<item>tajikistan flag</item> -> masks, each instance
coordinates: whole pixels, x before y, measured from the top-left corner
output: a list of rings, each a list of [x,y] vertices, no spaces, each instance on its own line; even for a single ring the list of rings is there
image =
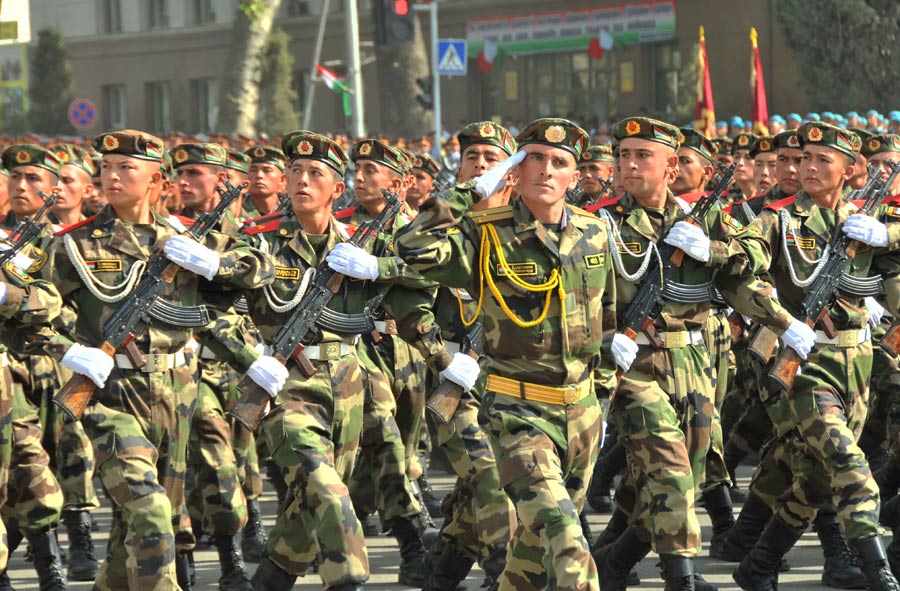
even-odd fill
[[[323,80],[328,88],[341,95],[344,113],[347,118],[351,115],[351,104],[349,98],[350,91],[346,83],[346,78],[337,74],[321,65],[316,65],[317,73],[320,79]]]

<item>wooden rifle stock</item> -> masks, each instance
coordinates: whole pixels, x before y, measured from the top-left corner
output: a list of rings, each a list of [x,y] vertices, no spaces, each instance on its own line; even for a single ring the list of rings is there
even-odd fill
[[[900,353],[900,320],[893,323],[882,338],[880,339],[879,346],[893,357],[897,357],[898,353]]]
[[[458,407],[461,397],[464,393],[463,387],[450,380],[446,379],[440,383],[426,402],[426,409],[430,411],[435,419],[441,424],[449,423],[452,419]],[[471,349],[466,353],[474,359],[479,360],[479,355]]]
[[[242,395],[229,412],[229,415],[234,418],[236,422],[252,433],[256,431],[272,399],[268,393],[248,376],[244,376],[238,384],[238,389]]]
[[[759,363],[763,365],[767,364],[774,354],[778,344],[778,337],[776,333],[766,326],[762,326],[756,333],[751,340],[748,348],[750,353],[754,356]]]
[[[96,389],[96,384],[86,376],[75,373],[57,393],[52,401],[63,410],[69,418],[75,421],[80,420]],[[115,348],[108,343],[104,343],[100,348],[112,358],[115,353]]]

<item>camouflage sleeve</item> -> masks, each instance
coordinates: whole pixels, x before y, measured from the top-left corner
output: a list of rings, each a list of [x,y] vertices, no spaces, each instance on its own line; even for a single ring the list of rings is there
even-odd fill
[[[768,266],[770,259],[767,254],[767,245],[760,235],[750,232],[736,219],[729,214],[724,213],[719,206],[715,205],[707,217],[707,225],[710,241],[710,258],[706,265],[722,274],[745,277],[763,272]]]
[[[881,221],[885,224],[888,235],[888,246],[877,249],[877,252],[892,252],[900,250],[900,208],[895,206],[880,204],[873,213],[873,217]]]
[[[56,238],[48,247],[48,259],[38,272],[40,278],[49,282],[55,287],[61,297],[61,309],[56,321],[42,329],[29,344],[28,353],[48,355],[59,362],[74,342],[73,336],[63,328],[73,326],[78,315],[76,303],[76,293],[81,287],[81,280],[68,258],[61,238]]]
[[[378,262],[379,276],[375,283],[398,284],[413,288],[424,288],[433,287],[434,283],[426,279],[397,255],[394,241],[391,236],[380,235],[375,242],[372,251],[378,254]]]
[[[474,189],[474,181],[458,185],[450,191],[448,199],[431,198],[424,203],[415,219],[408,225],[398,231],[395,237],[395,249],[400,258],[414,270],[431,280],[449,287],[466,288],[470,286],[475,275],[479,248],[480,229],[463,218],[477,199]]]
[[[248,319],[234,310],[232,298],[226,298],[223,302],[219,293],[206,291],[208,287],[219,287],[201,280],[200,293],[205,302],[212,321],[207,326],[200,329],[195,333],[195,338],[202,344],[214,352],[218,358],[228,363],[237,370],[246,371],[253,362],[260,356],[259,352],[255,349],[256,341],[247,330]]]
[[[439,327],[436,323],[433,311],[436,289],[415,289],[400,285],[394,285],[389,290],[382,303],[384,307],[392,317],[396,319],[399,336],[415,348],[424,358],[429,365],[438,371],[445,369],[452,359],[452,355],[445,350]]]
[[[602,299],[602,314],[603,340],[601,345],[600,360],[594,374],[596,390],[601,397],[610,397],[615,390],[617,369],[612,354],[612,340],[618,329],[617,325],[616,302],[617,298],[616,289],[617,284],[614,265],[611,256],[608,252],[606,256],[607,271],[608,275],[605,281],[605,288]]]
[[[870,270],[870,276],[880,275],[883,278],[885,294],[878,300],[883,303],[889,312],[896,317],[900,317],[900,252],[893,252],[876,255],[873,259]]]
[[[211,232],[207,237],[205,243],[207,247],[218,252],[221,256],[220,266],[214,282],[229,284],[242,289],[253,289],[270,284],[274,281],[275,274],[273,261],[269,256],[245,242],[217,232]]]
[[[20,325],[31,325],[47,323],[59,316],[62,308],[62,300],[58,291],[52,283],[42,279],[34,279],[26,274],[17,271],[9,265],[2,269],[3,279],[6,284],[6,296],[0,307],[0,317],[7,319],[15,319]]]

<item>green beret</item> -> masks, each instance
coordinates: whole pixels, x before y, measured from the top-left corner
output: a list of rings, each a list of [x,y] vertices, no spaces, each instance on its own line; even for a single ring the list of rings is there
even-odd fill
[[[34,144],[15,144],[6,149],[0,158],[2,162],[3,167],[10,171],[19,166],[36,166],[44,169],[58,176],[62,163],[55,153],[41,146]]]
[[[715,162],[715,157],[717,153],[715,148],[711,141],[703,134],[690,127],[681,128],[683,139],[680,147],[685,148],[689,148],[695,151],[711,163]]]
[[[415,159],[415,154],[410,150],[404,147],[396,147],[400,152],[403,156],[404,164],[403,168],[405,174],[409,174],[413,167]]]
[[[406,158],[397,148],[387,145],[376,139],[365,139],[352,146],[350,159],[354,162],[361,160],[368,160],[382,164],[401,174],[406,174]]]
[[[883,153],[900,153],[900,135],[894,134],[884,134],[871,137],[863,143],[862,150],[864,156],[869,157],[876,154]]]
[[[514,154],[517,149],[516,141],[512,137],[510,133],[506,128],[491,121],[482,121],[468,124],[457,134],[457,138],[460,144],[460,154],[463,154],[468,147],[475,144],[486,144],[495,146],[501,149],[510,156]]]
[[[96,171],[91,157],[87,151],[77,145],[62,143],[53,147],[52,150],[63,165],[72,165],[77,167],[85,172],[90,176],[94,175]]]
[[[716,150],[716,155],[723,154],[730,154],[733,142],[732,138],[724,137],[717,137],[710,140],[713,146]]]
[[[165,149],[163,141],[157,137],[144,132],[133,130],[122,130],[102,134],[94,138],[92,144],[94,149],[101,154],[117,154],[145,160],[161,161]]]
[[[795,130],[787,130],[779,133],[774,136],[773,141],[774,142],[776,151],[783,148],[800,149],[800,144],[798,136]]]
[[[579,163],[580,164],[591,162],[601,162],[614,163],[615,159],[612,147],[604,144],[602,145],[592,145],[582,153]]]
[[[441,167],[433,157],[427,154],[414,153],[413,169],[421,170],[435,178],[441,171]]]
[[[346,152],[340,144],[325,136],[310,131],[301,130],[288,133],[282,139],[282,151],[290,162],[300,159],[307,159],[318,160],[333,168],[342,178],[345,173],[348,162],[348,157]]]
[[[869,139],[877,135],[865,129],[858,127],[855,127],[847,129],[857,135],[864,144]],[[862,148],[865,149],[865,146]]]
[[[247,149],[243,152],[251,159],[250,164],[257,164],[268,163],[273,164],[278,167],[281,171],[285,171],[285,155],[282,150],[272,147],[263,145],[259,145]]]
[[[225,166],[227,158],[226,150],[218,144],[210,143],[184,143],[175,146],[170,151],[175,169],[185,165],[195,164],[217,166]]]
[[[749,151],[752,147],[758,137],[758,136],[752,133],[745,132],[737,134],[733,139],[733,142],[731,146],[731,155],[734,156],[739,151],[745,150]]]
[[[650,118],[640,117],[630,117],[617,122],[612,130],[613,137],[619,142],[628,138],[632,138],[658,142],[677,150],[683,140],[683,136],[679,128],[667,123]]]
[[[861,139],[854,132],[819,121],[810,121],[800,126],[797,130],[801,146],[814,145],[825,146],[843,153],[854,159],[858,156],[862,145]]]
[[[225,167],[239,172],[243,174],[248,174],[251,161],[250,156],[240,151],[228,148],[226,151],[226,160]]]
[[[92,162],[95,173],[91,176],[96,179],[100,177],[101,170],[102,156],[99,152],[95,152],[90,155]]]
[[[750,157],[753,158],[762,153],[773,153],[776,151],[777,147],[774,142],[774,138],[770,136],[759,136],[750,147]]]
[[[581,154],[589,147],[589,136],[583,129],[571,121],[561,118],[540,118],[527,125],[516,138],[520,150],[524,145],[535,144],[548,145],[566,150],[574,155],[576,162],[581,158]]]

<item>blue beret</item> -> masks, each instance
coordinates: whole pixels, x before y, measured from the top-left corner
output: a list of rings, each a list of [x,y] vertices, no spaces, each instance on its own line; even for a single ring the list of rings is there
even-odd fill
[[[715,123],[716,126],[718,127],[722,126],[727,127],[728,125],[727,121],[721,120]]]
[[[744,123],[741,117],[739,116],[733,116],[731,119],[731,125],[742,126]]]
[[[878,111],[874,109],[871,109],[866,112],[866,116],[869,117],[875,115],[881,116],[880,115]]]
[[[803,121],[802,120],[801,116],[799,114],[795,113],[791,113],[787,115],[786,119],[789,120],[795,120],[799,122]]]
[[[855,111],[851,111],[847,113],[846,112],[845,118],[848,119],[854,117],[858,118],[859,116],[857,112]]]

